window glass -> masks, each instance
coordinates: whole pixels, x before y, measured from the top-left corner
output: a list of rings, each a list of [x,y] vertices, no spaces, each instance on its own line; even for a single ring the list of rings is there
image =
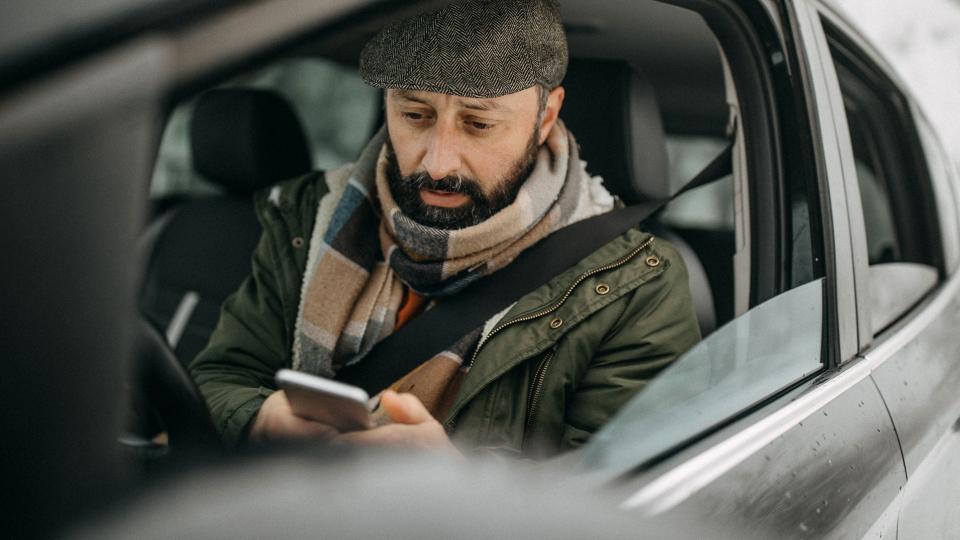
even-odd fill
[[[595,435],[584,449],[583,460],[587,467],[615,474],[637,466],[758,403],[793,382],[797,381],[821,369],[821,345],[823,282],[821,278],[782,294],[756,307],[723,327],[697,345],[650,383],[648,387],[623,408],[611,422]]]
[[[808,199],[806,193],[802,191],[795,191],[791,198],[791,212],[790,221],[792,244],[790,254],[790,276],[789,280],[791,288],[810,282],[815,279],[817,263],[813,250],[813,234],[810,210],[807,203]]]
[[[324,170],[332,168],[354,159],[372,134],[380,114],[379,91],[363,83],[354,69],[317,58],[287,60],[273,64],[252,74],[240,77],[224,85],[261,88],[274,90],[289,100],[298,115],[311,147],[314,168]],[[177,194],[210,194],[219,192],[217,186],[205,180],[193,170],[188,133],[193,103],[187,102],[177,108],[171,116],[165,129],[151,185],[151,197],[159,198]]]
[[[957,209],[957,198],[958,194],[948,159],[932,127],[921,119],[918,124],[920,134],[936,196],[937,209],[940,220],[943,242],[945,265],[948,270],[954,270],[960,262],[960,216]]]
[[[848,102],[845,106],[854,154],[856,172],[862,203],[867,241],[868,260],[870,265],[900,261],[902,257],[896,235],[893,213],[890,202],[890,195],[881,179],[882,171],[878,158],[879,147],[870,135],[866,120],[853,104]]]
[[[856,52],[856,48],[843,41],[835,29],[825,23],[844,105],[860,195],[867,244],[868,264],[869,314],[874,334],[881,332],[910,310],[938,281],[941,235],[939,231],[938,210],[926,163],[907,101],[882,71]]]

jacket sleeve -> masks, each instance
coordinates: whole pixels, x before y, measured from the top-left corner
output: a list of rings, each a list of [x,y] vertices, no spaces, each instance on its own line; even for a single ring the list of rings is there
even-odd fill
[[[699,328],[692,302],[686,270],[679,254],[666,244],[660,243],[661,257],[671,265],[656,279],[637,288],[626,299],[626,305],[615,325],[609,329],[600,347],[594,355],[566,410],[561,446],[565,449],[578,447],[609,420],[631,398],[642,389],[660,372],[700,340]]]
[[[277,370],[289,366],[292,346],[293,326],[299,304],[299,293],[307,256],[307,243],[302,241],[312,231],[318,202],[327,192],[324,173],[314,172],[302,177],[285,181],[257,193],[254,198],[257,214],[263,228],[263,233],[253,254],[250,274],[235,293],[227,299],[221,309],[220,319],[207,345],[190,364],[190,373],[207,403],[213,421],[226,444],[233,446],[245,440],[249,423],[257,414],[263,402],[275,389],[274,377]]]
[[[276,252],[272,234],[265,230],[252,257],[252,271],[236,292],[227,299],[222,307],[219,321],[207,345],[190,364],[190,373],[206,401],[213,420],[225,442],[232,446],[240,442],[245,436],[248,423],[255,416],[266,396],[272,393],[274,373],[286,364],[289,351],[280,295],[280,282],[276,273],[280,271],[276,263]]]

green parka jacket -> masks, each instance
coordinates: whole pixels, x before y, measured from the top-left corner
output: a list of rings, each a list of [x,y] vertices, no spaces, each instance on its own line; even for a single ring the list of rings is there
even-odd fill
[[[630,230],[517,302],[476,349],[470,369],[444,422],[454,442],[463,449],[493,449],[511,454],[542,458],[581,445],[658,372],[700,340],[683,261],[669,244],[638,230]],[[228,444],[241,443],[262,402],[274,389],[274,372],[291,364],[292,341],[302,282],[318,201],[327,191],[322,173],[285,182],[256,196],[256,208],[264,232],[253,255],[251,275],[223,305],[220,320],[207,346],[194,360],[189,368],[208,404],[215,424]]]

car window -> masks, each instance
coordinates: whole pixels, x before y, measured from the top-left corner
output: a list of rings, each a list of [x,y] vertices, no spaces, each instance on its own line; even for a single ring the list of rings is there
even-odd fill
[[[222,86],[227,87],[248,87],[274,90],[291,102],[305,131],[312,156],[314,168],[322,170],[330,169],[354,159],[371,135],[380,114],[379,91],[363,83],[355,69],[319,58],[297,58],[277,62],[255,72],[235,79]],[[191,99],[177,107],[168,121],[162,140],[151,184],[151,198],[158,199],[174,195],[219,193],[219,187],[206,180],[193,169],[188,133],[193,104]]]
[[[799,174],[786,178],[776,219],[787,228],[777,248],[789,257],[780,292],[745,309],[742,314],[732,317],[662,372],[589,441],[582,451],[583,465],[602,474],[617,474],[643,465],[709,432],[823,368],[825,279],[819,261],[813,256],[815,241],[820,249],[811,221],[818,214],[815,180]],[[724,257],[724,266],[712,266],[714,259],[703,263],[710,275],[722,271],[730,273],[729,282],[750,282],[752,275],[740,276],[738,272],[771,272],[775,269],[746,265],[737,268],[732,264],[734,235],[751,235],[751,229],[741,229],[735,218],[735,178],[727,177],[685,194],[667,207],[660,220],[692,239],[691,231],[711,234],[707,239],[712,249],[700,251]],[[672,174],[688,179],[694,176],[729,143],[726,139],[672,134],[667,140]],[[723,240],[732,243],[725,251],[716,248]],[[759,177],[746,179],[750,182],[769,181]],[[756,219],[756,209],[750,210],[751,219]],[[764,248],[755,244],[750,249],[754,251]],[[748,139],[746,152],[752,152]]]
[[[636,466],[689,439],[771,395],[780,389],[821,369],[821,350],[823,279],[821,278],[782,294],[754,308],[717,331],[692,349],[657,378],[622,410],[607,426],[595,435],[584,451],[584,462],[587,467],[617,472]]]
[[[945,268],[949,271],[955,270],[960,262],[960,215],[957,210],[957,201],[960,194],[958,190],[948,157],[934,130],[924,119],[920,118],[917,122],[936,197],[937,211],[940,219],[942,239],[943,243]]]
[[[825,24],[843,99],[861,202],[867,244],[870,318],[874,334],[880,333],[908,311],[937,283],[939,275],[940,237],[935,198],[915,126],[905,99],[879,69],[842,40],[836,30]]]

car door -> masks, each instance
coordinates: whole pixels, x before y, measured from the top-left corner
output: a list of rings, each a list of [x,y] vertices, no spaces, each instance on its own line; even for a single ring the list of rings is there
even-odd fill
[[[851,218],[860,212],[857,184],[850,185],[845,140],[834,126],[845,110],[835,91],[836,78],[830,79],[828,46],[814,4],[797,1],[782,12],[767,4],[783,31],[779,50],[766,50],[766,58],[784,62],[770,66],[774,77],[786,70],[796,83],[806,113],[795,129],[778,131],[784,148],[800,145],[796,130],[806,130],[813,142],[809,169],[798,166],[785,175],[777,222],[792,233],[778,238],[777,251],[791,254],[792,279],[785,279],[773,297],[758,300],[753,293],[750,308],[705,339],[633,400],[582,452],[583,467],[601,479],[613,479],[624,509],[656,520],[716,523],[718,537],[758,538],[889,537],[896,534],[897,498],[906,478],[898,437],[872,374],[872,364],[857,356],[863,324],[858,318],[859,298],[869,293],[855,280],[855,270],[865,258],[864,231],[851,228]],[[748,82],[735,81],[746,125],[746,154],[751,153]],[[781,87],[771,98],[787,109],[791,94]],[[750,203],[752,222],[762,221],[755,197]],[[750,183],[769,181],[755,170],[747,176]],[[733,73],[740,55],[728,50]],[[754,31],[765,24],[753,10]],[[763,249],[753,237],[751,250]],[[764,272],[765,268],[753,266],[749,272]],[[804,247],[804,234],[813,247]],[[791,120],[779,117],[782,126]]]
[[[853,226],[865,228],[868,258],[857,262],[856,279],[866,281],[869,295],[858,299],[858,316],[869,323],[869,332],[861,337],[859,360],[868,366],[891,414],[903,453],[908,481],[898,501],[900,508],[899,531],[902,538],[948,538],[960,534],[960,489],[956,480],[960,471],[960,338],[955,330],[960,326],[960,279],[957,275],[958,234],[956,196],[957,178],[934,132],[889,68],[867,50],[829,9],[820,10],[830,45],[831,61],[837,75],[839,98],[846,103],[847,115],[837,118],[837,132],[850,134],[843,142],[846,163],[855,163],[863,213],[850,215]]]

